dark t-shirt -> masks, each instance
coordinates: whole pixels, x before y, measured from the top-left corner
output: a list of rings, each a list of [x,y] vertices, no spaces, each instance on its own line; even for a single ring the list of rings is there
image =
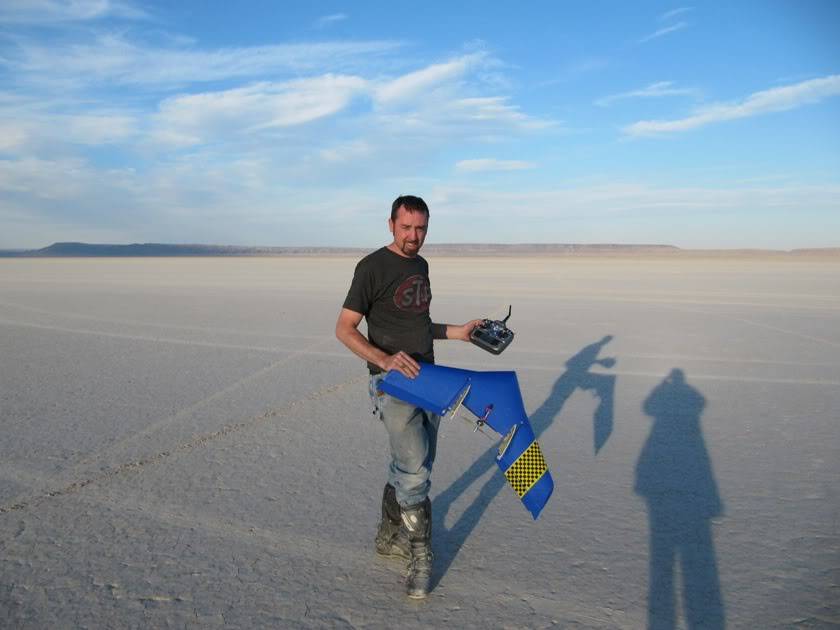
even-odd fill
[[[401,350],[409,354],[416,360],[430,363],[434,363],[432,325],[429,313],[429,305],[432,298],[426,260],[419,256],[408,258],[399,255],[384,247],[363,258],[356,266],[351,286],[344,303],[343,307],[366,316],[369,343],[391,355]],[[367,363],[372,375],[382,372],[377,366]]]

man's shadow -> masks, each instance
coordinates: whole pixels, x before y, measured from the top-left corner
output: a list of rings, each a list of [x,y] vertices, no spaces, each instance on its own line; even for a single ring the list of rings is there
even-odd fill
[[[505,476],[498,469],[496,462],[497,448],[495,444],[481,456],[456,480],[433,499],[433,515],[436,557],[434,579],[435,585],[448,570],[466,540],[474,529],[490,502],[506,484]],[[566,362],[566,370],[556,381],[548,397],[530,417],[530,422],[537,438],[550,426],[570,396],[578,389],[590,390],[600,399],[593,418],[594,449],[596,453],[607,441],[612,431],[615,376],[588,372],[590,368],[596,365],[609,368],[615,364],[615,358],[597,358],[603,347],[613,338],[608,334],[599,341],[586,346]],[[445,528],[444,521],[452,505],[464,491],[491,469],[499,473],[491,475],[481,488],[478,495],[451,527]],[[515,494],[511,491],[511,498],[516,499]]]
[[[723,514],[723,508],[702,434],[700,419],[706,401],[701,393],[686,382],[683,371],[675,368],[650,394],[643,404],[643,411],[654,418],[653,426],[636,465],[635,492],[646,500],[649,516],[650,535],[649,547],[648,629],[671,630],[677,627],[675,572],[677,565],[681,567],[685,620],[688,628],[720,629],[726,626],[710,520]]]

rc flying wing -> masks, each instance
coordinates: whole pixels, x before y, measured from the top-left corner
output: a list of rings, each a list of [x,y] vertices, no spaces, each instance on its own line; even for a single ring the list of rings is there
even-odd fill
[[[466,409],[474,416],[477,428],[488,427],[501,436],[496,461],[505,478],[534,518],[538,517],[553,492],[553,481],[525,410],[516,374],[512,371],[473,371],[439,365],[422,363],[419,375],[412,380],[395,371],[390,371],[378,386],[383,392],[441,416],[453,416],[461,409]]]

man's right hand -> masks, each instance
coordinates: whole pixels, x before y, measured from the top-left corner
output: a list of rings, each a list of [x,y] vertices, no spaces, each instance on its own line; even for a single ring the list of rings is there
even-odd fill
[[[404,351],[400,351],[392,355],[388,355],[382,362],[379,367],[385,371],[396,370],[408,378],[413,379],[420,373],[420,364]]]
[[[363,314],[342,307],[336,326],[336,337],[356,355],[385,371],[395,370],[412,379],[419,374],[420,366],[413,358],[404,351],[400,351],[392,355],[388,355],[382,350],[372,345],[358,330],[358,326],[363,318]]]

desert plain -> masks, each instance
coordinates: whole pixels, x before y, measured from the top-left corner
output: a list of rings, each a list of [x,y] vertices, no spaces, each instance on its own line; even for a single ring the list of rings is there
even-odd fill
[[[507,314],[517,338],[499,357],[462,342],[436,342],[437,363],[478,370],[516,370],[525,404],[554,480],[554,494],[539,519],[533,522],[493,462],[497,442],[456,418],[442,424],[433,480],[435,587],[425,602],[408,601],[403,592],[401,564],[375,557],[372,545],[387,462],[387,435],[371,413],[365,365],[337,342],[332,331],[356,262],[348,257],[0,259],[0,628],[316,628],[453,627],[512,628],[838,628],[840,620],[840,258],[716,254],[712,256],[561,256],[451,257],[430,255],[433,320],[448,323]]]

